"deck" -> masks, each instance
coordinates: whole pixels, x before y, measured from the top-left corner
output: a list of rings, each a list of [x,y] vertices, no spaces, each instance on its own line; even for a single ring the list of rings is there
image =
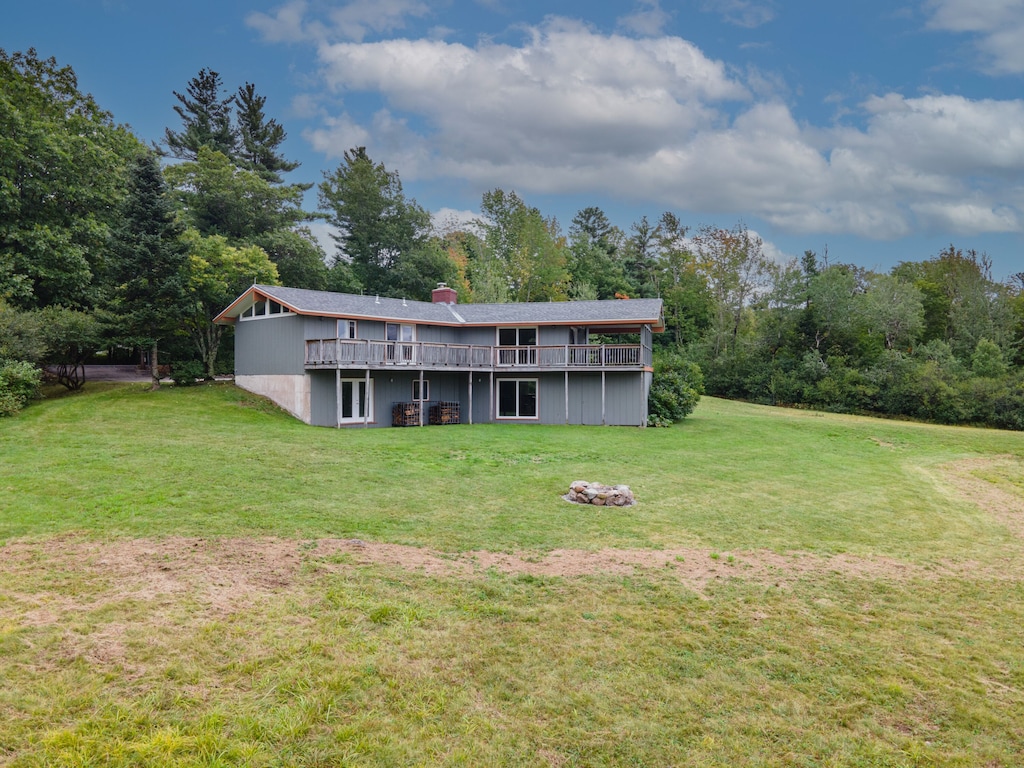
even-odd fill
[[[636,344],[527,346],[493,346],[419,342],[401,342],[357,339],[334,339],[306,340],[305,368],[310,369],[386,369],[398,367],[409,367],[426,370],[472,370],[497,371],[513,369],[523,371],[603,370],[638,370],[651,365],[650,350]]]

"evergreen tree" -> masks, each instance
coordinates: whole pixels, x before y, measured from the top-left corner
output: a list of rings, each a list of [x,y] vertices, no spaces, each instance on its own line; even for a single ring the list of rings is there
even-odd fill
[[[237,130],[239,142],[238,153],[249,168],[271,183],[282,183],[281,173],[289,172],[297,168],[300,164],[286,160],[278,150],[287,135],[283,127],[273,119],[267,119],[264,113],[266,98],[256,93],[254,84],[246,82],[244,86],[240,87],[235,97]]]
[[[186,309],[185,289],[187,250],[155,155],[148,152],[139,156],[129,170],[126,199],[122,209],[120,222],[114,232],[110,249],[114,267],[115,285],[107,310],[115,317],[120,340],[150,349],[150,363],[154,389],[159,388],[158,345],[179,328]]]
[[[319,185],[320,205],[329,211],[329,220],[340,232],[334,239],[362,289],[387,294],[402,289],[394,280],[402,273],[396,269],[405,257],[424,246],[424,239],[430,225],[430,215],[414,200],[406,198],[397,172],[388,171],[382,163],[374,163],[367,154],[365,146],[345,151],[343,161],[333,173],[325,173],[325,180]]]
[[[231,109],[235,102],[235,96],[222,97],[222,81],[218,73],[204,68],[188,84],[185,94],[173,92],[179,103],[173,107],[183,122],[183,131],[177,132],[165,128],[164,144],[168,153],[177,159],[197,160],[201,148],[208,147],[229,157],[234,157],[238,138],[232,123]]]

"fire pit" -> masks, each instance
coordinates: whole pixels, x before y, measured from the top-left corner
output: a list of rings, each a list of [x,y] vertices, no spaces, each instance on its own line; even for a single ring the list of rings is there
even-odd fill
[[[588,504],[598,506],[612,506],[621,507],[635,505],[635,498],[628,485],[606,485],[578,480],[570,484],[569,491],[563,498],[571,502],[579,504]]]

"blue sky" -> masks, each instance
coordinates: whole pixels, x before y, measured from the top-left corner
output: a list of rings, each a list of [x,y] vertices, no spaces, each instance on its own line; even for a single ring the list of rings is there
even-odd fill
[[[365,145],[372,158],[399,172],[407,192],[435,214],[460,219],[478,211],[482,192],[498,187],[514,191],[568,228],[575,211],[596,204],[624,231],[643,214],[653,220],[669,209],[688,225],[744,223],[762,237],[775,258],[828,249],[829,259],[884,270],[899,261],[926,259],[951,243],[989,253],[998,280],[1024,268],[1024,0],[920,0],[844,3],[737,0],[554,2],[381,0],[273,2],[222,0],[140,3],[127,0],[50,0],[11,4],[0,26],[0,46],[10,51],[32,48],[76,69],[80,86],[146,141],[159,140],[165,127],[179,128],[173,98],[202,67],[216,70],[230,91],[249,80],[268,98],[267,111],[288,129],[286,155],[303,163],[290,180],[319,182],[350,147]]]

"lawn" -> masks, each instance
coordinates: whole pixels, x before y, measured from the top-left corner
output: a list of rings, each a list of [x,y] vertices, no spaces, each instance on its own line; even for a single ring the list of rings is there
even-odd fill
[[[142,387],[91,385],[86,394],[48,398],[0,427],[0,765],[324,765],[1016,766],[1024,757],[1024,435],[766,408],[705,398],[692,417],[670,429],[489,425],[341,431],[307,427],[230,385],[149,392]],[[632,508],[585,508],[559,498],[573,479],[630,484],[639,502]]]

